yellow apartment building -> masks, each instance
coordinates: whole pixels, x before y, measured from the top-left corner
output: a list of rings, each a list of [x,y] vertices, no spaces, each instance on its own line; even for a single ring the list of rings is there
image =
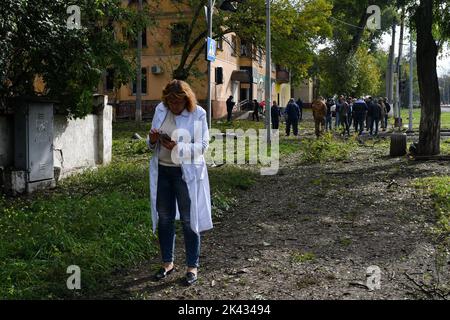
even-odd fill
[[[183,43],[179,40],[184,38],[180,35],[185,30],[193,14],[188,6],[180,8],[180,3],[172,0],[162,0],[159,5],[156,26],[143,31],[143,46],[141,63],[142,67],[142,102],[143,118],[151,117],[153,108],[159,103],[164,86],[172,79],[172,72],[179,62],[181,57],[180,53]],[[264,100],[265,94],[265,51],[240,40],[237,34],[227,34],[217,42],[216,60],[212,64],[211,88],[212,92],[212,116],[216,119],[221,118],[226,115],[226,101],[231,94],[235,101],[244,105],[245,101],[256,99],[260,102]],[[113,87],[114,70],[107,70],[99,91],[109,96],[109,100],[116,108],[116,117],[134,117],[136,94],[136,86],[133,81],[117,89]],[[286,105],[291,96],[290,76],[288,71],[282,69],[272,64],[271,82],[272,86],[272,100],[277,102],[281,105]],[[207,62],[205,58],[205,54],[201,54],[195,66],[197,72],[187,80],[195,91],[200,105],[206,108],[207,90]],[[122,5],[131,6],[136,5],[136,1],[125,0]],[[206,19],[203,13],[199,17],[206,28]],[[117,37],[125,37],[118,27]]]

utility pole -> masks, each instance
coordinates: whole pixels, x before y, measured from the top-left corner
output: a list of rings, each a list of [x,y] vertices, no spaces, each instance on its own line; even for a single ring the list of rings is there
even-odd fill
[[[207,116],[208,128],[211,129],[212,117],[211,94],[212,96],[211,87],[211,70],[212,66],[211,65],[211,61],[207,60],[207,76],[208,80],[207,93]],[[212,15],[214,3],[213,2],[215,0],[208,0],[207,15],[208,23],[208,31],[207,36],[208,38],[212,38]]]
[[[271,90],[272,86],[271,79],[271,32],[270,27],[271,29],[270,10],[270,0],[266,0],[266,77],[265,86],[266,116],[267,142],[269,145],[271,142]]]
[[[405,11],[406,10],[402,9],[401,22],[400,34],[399,43],[399,50],[396,71],[397,69],[397,82],[396,89],[395,108],[397,111],[397,116],[395,122],[396,125],[399,129],[400,130],[402,126],[401,111],[401,101],[400,92],[401,70],[401,64],[403,49],[404,24],[405,16]]]
[[[142,52],[142,29],[140,26],[137,37],[137,62],[136,93],[136,102],[135,119],[136,123],[140,125],[142,118],[142,68],[141,64]],[[142,12],[142,0],[139,0],[138,8],[140,15]]]
[[[447,106],[450,104],[449,99],[450,88],[447,88],[447,77],[445,74],[443,77],[444,84],[443,91],[443,97],[444,105],[448,105]]]
[[[392,61],[393,57],[392,52],[392,46],[390,46],[389,50],[388,67],[387,65],[386,76],[386,88],[385,97],[389,99],[391,90],[392,72]]]
[[[414,66],[414,59],[413,42],[412,31],[410,27],[410,65],[409,86],[409,125],[408,130],[409,132],[413,132],[413,86]]]
[[[390,62],[389,69],[389,89],[388,91],[389,95],[387,96],[390,104],[393,105],[394,95],[394,68],[395,54],[396,26],[397,28],[395,20],[392,29],[392,42],[390,48],[390,56],[391,58],[389,64]],[[395,115],[395,108],[394,110],[393,109]]]

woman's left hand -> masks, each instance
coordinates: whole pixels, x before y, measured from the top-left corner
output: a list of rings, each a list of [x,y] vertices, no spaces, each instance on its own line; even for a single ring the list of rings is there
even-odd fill
[[[175,143],[177,142],[171,141],[162,140],[161,143],[165,148],[171,151],[172,151],[177,144]]]

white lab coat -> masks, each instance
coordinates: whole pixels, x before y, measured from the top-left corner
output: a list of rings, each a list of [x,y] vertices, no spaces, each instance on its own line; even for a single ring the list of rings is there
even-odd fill
[[[181,115],[175,116],[176,128],[187,130],[191,137],[191,141],[176,142],[182,155],[194,154],[195,151],[199,155],[196,162],[190,161],[182,161],[181,166],[183,175],[182,178],[186,182],[189,192],[190,202],[190,218],[192,230],[198,234],[212,228],[210,189],[207,169],[204,155],[209,144],[209,132],[206,117],[206,111],[198,105],[195,111],[189,112],[185,109]],[[149,137],[147,137],[147,144],[150,149],[154,150],[154,154],[150,161],[150,194],[153,231],[155,234],[157,228],[158,214],[156,207],[156,203],[158,179],[158,163],[160,146],[159,142],[154,145],[150,144]],[[169,110],[162,102],[156,108],[151,128],[160,129],[166,117]],[[180,216],[178,209],[178,205],[176,205],[176,219],[179,220]],[[196,134],[194,134],[194,123],[197,123],[196,130]]]

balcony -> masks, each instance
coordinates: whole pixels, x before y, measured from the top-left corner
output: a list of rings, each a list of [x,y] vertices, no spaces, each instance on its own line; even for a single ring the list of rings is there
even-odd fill
[[[276,79],[277,83],[289,83],[290,81],[290,75],[289,71],[286,70],[277,66],[276,71]]]

